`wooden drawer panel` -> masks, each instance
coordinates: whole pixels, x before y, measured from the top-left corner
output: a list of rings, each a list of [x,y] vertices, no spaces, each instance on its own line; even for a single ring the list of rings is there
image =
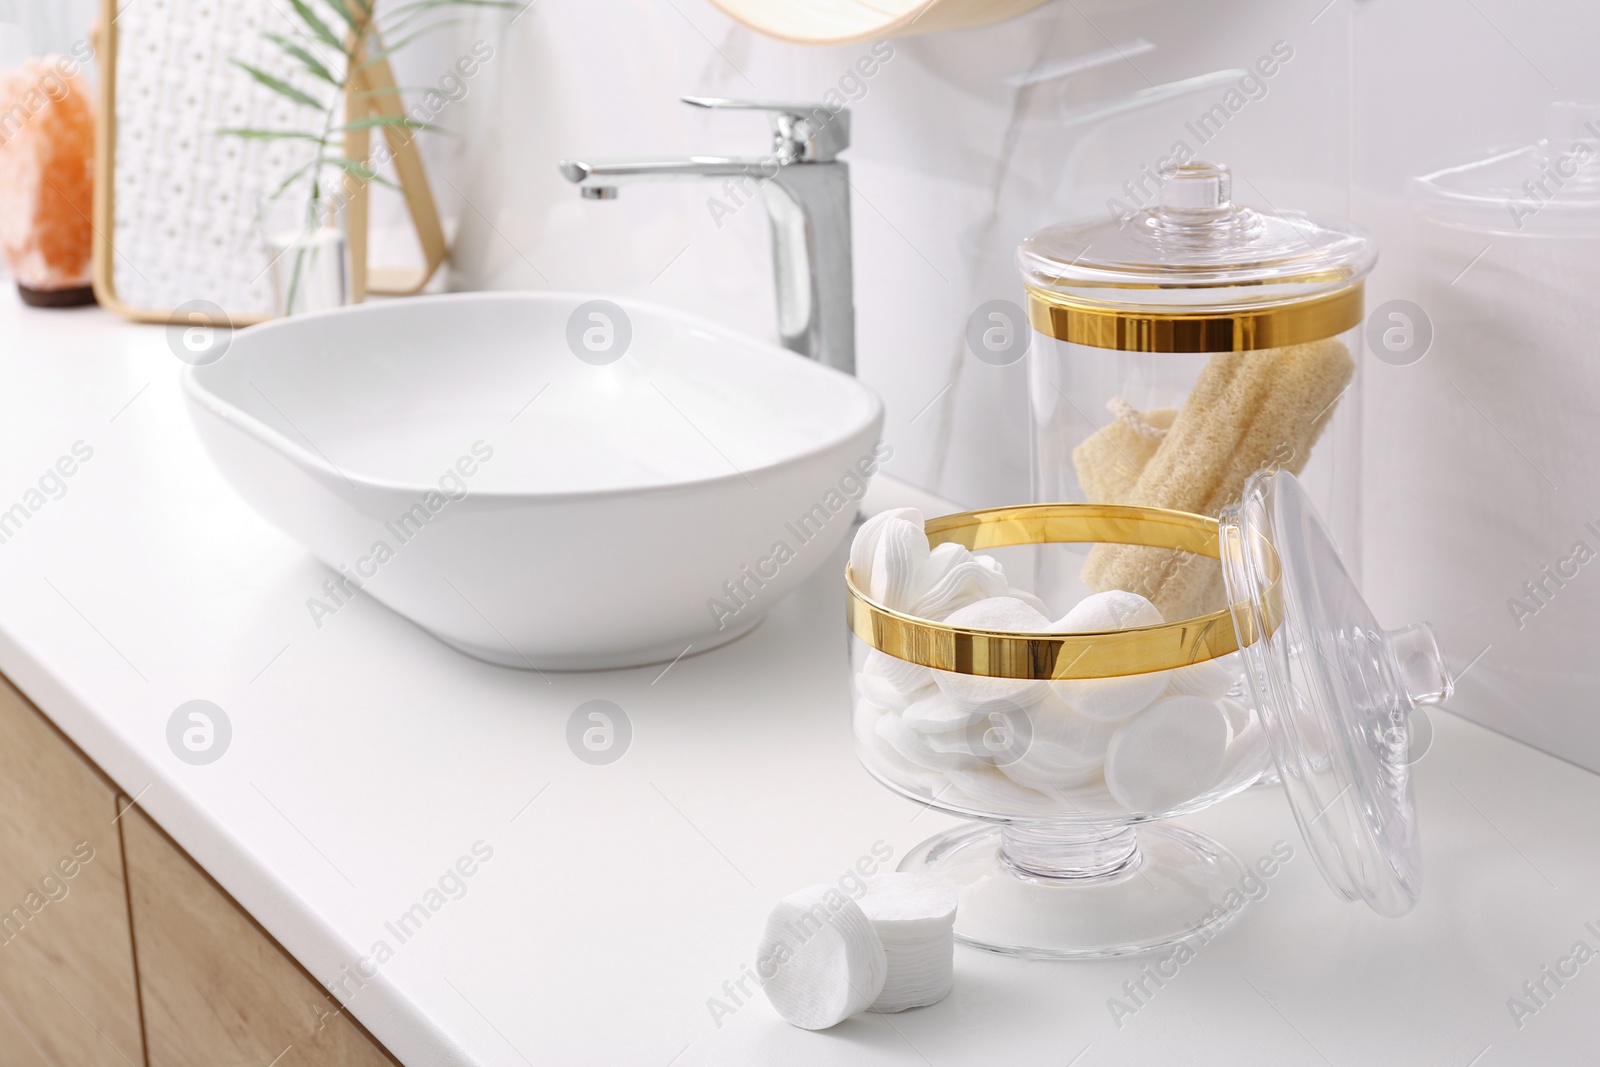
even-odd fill
[[[115,788],[7,682],[0,678],[0,1041],[6,1064],[51,1063],[76,1067],[130,1067],[144,1063]]]
[[[123,818],[150,1067],[213,1067],[233,1063],[264,1067],[388,1067],[396,1063],[297,964],[137,808]]]

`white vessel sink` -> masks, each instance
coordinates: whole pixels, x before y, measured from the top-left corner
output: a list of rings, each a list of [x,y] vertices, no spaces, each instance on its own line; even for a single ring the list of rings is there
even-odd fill
[[[597,366],[576,357],[567,342],[568,319],[589,294],[481,293],[395,301],[296,317],[240,331],[219,362],[186,370],[185,391],[193,421],[212,458],[242,497],[336,572],[336,588],[372,596],[458,649],[491,662],[519,668],[586,669],[656,662],[712,648],[749,630],[773,604],[814,572],[849,533],[866,476],[876,469],[883,408],[874,394],[856,380],[785,351],[659,307],[617,299],[632,323],[632,344],[617,362]],[[324,595],[325,611],[308,601],[308,626],[336,625],[337,598]]]

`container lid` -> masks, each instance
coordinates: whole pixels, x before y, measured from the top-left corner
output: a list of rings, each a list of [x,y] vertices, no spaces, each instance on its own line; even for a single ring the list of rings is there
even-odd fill
[[[1102,347],[1144,351],[1236,351],[1308,342],[1341,333],[1359,323],[1361,316],[1360,282],[1376,263],[1376,243],[1356,226],[1295,212],[1259,211],[1233,202],[1230,170],[1222,164],[1193,161],[1167,174],[1156,205],[1114,220],[1052,225],[1023,240],[1017,257],[1030,297],[1030,315],[1036,328],[1060,339]],[[1161,325],[1175,319],[1192,321],[1180,326]],[[1193,320],[1212,320],[1212,326],[1195,327]]]
[[[1412,179],[1410,186],[1411,199],[1421,213],[1438,221],[1492,234],[1600,235],[1600,103],[1566,102],[1551,103],[1546,111],[1545,136],[1536,143]]]
[[[1224,510],[1218,531],[1225,583],[1237,631],[1261,636],[1241,649],[1250,683],[1294,816],[1319,869],[1333,888],[1348,900],[1364,900],[1381,915],[1399,916],[1412,909],[1419,895],[1420,847],[1409,772],[1412,711],[1448,700],[1453,685],[1432,631],[1425,622],[1389,632],[1380,629],[1297,478],[1285,471],[1268,469],[1250,477],[1240,502]]]

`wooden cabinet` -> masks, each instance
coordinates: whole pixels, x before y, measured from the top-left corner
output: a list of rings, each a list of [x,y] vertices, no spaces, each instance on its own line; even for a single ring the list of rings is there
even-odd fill
[[[142,813],[136,809],[123,816],[130,895],[137,945],[150,1067],[214,1067],[218,1064],[351,1067],[385,1067],[395,1063],[340,1006]]]
[[[7,682],[0,677],[0,1067],[396,1067],[397,1062],[204,872]]]
[[[134,956],[130,932],[116,789],[10,685],[0,678],[0,1046],[5,1064],[126,1067],[144,1063]]]

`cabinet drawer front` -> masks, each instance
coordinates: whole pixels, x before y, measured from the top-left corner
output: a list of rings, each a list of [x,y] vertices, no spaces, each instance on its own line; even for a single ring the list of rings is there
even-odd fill
[[[0,678],[0,1045],[5,1063],[129,1067],[144,1063],[115,788],[7,682]]]
[[[131,902],[138,954],[150,1067],[207,1067],[235,1063],[303,1067],[391,1067],[396,1063],[265,933],[137,808],[123,817]]]

